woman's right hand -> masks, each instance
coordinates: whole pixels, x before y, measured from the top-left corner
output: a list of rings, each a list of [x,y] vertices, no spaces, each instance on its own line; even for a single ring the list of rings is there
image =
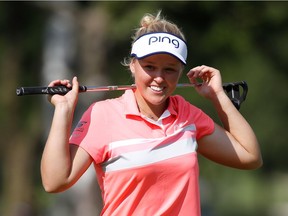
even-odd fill
[[[69,145],[69,139],[73,121],[73,117],[78,98],[79,85],[76,77],[73,77],[72,84],[67,80],[56,80],[50,83],[49,87],[60,85],[63,85],[69,88],[73,88],[69,92],[64,95],[51,95],[47,98],[55,107],[54,113],[51,126],[49,133],[42,156],[41,163],[41,175],[43,186],[47,192],[58,192],[63,191],[72,186],[91,164],[92,159],[86,151],[76,145]]]
[[[54,94],[56,95],[49,95],[48,97],[48,101],[56,107],[57,106],[61,104],[61,105],[65,105],[70,109],[74,109],[77,103],[78,99],[79,88],[79,84],[76,76],[72,80],[72,85],[69,80],[55,80],[51,82],[48,86],[49,87],[57,86],[61,85],[65,86],[69,88],[73,88],[69,92],[64,95]]]

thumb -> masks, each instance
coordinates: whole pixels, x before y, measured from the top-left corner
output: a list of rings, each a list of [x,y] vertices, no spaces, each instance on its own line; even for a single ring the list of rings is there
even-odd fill
[[[76,92],[77,94],[79,91],[79,83],[77,77],[75,77],[77,76],[73,77],[72,82],[72,90]]]

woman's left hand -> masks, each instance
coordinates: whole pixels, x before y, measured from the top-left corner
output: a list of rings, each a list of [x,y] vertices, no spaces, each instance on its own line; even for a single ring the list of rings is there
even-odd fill
[[[222,123],[223,127],[216,124],[213,133],[204,137],[197,141],[198,143],[198,152],[204,156],[218,163],[232,167],[244,169],[254,169],[260,167],[262,164],[262,159],[259,144],[253,130],[249,124],[234,106],[229,98],[225,93],[222,84],[220,71],[214,68],[203,65],[191,69],[187,75],[192,84],[199,84],[198,79],[202,80],[202,85],[195,85],[196,91],[201,95],[211,100]]]
[[[196,85],[195,88],[198,93],[206,98],[210,99],[219,93],[224,91],[223,89],[221,76],[220,71],[212,67],[207,66],[205,65],[201,65],[203,66],[198,66],[191,69],[187,74],[187,75],[189,79],[192,84],[197,84],[202,83],[202,85]],[[197,81],[200,79],[202,82]]]

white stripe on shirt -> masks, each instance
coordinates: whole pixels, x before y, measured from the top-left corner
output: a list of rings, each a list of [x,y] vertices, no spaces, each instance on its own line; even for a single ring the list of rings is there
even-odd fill
[[[143,145],[148,146],[148,148],[143,149],[139,150],[135,150],[121,153],[111,157],[108,161],[102,163],[102,167],[104,172],[108,172],[131,168],[142,166],[158,162],[168,159],[187,154],[195,152],[197,148],[197,143],[195,137],[191,137],[187,136],[181,137],[181,134],[183,134],[187,131],[195,131],[195,125],[193,124],[178,130],[174,133],[168,137],[159,138],[153,139],[136,139],[124,140],[110,143],[109,147],[110,151],[117,150],[118,148],[125,147],[135,147],[138,145]],[[165,139],[170,139],[170,143],[167,143],[159,145],[160,142],[167,140]],[[173,140],[173,137],[179,135],[181,139]]]

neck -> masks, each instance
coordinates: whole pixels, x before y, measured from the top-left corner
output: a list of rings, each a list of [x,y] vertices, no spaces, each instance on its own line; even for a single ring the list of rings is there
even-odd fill
[[[148,109],[146,110],[142,108],[142,107],[138,105],[138,110],[139,108],[140,113],[149,118],[153,120],[157,121],[161,115],[158,114],[158,115],[153,112],[153,111]]]
[[[165,101],[165,104],[155,105],[150,105],[146,103],[137,102],[140,113],[151,119],[156,120],[158,120],[163,113],[166,109],[168,105],[168,99],[166,103]]]

